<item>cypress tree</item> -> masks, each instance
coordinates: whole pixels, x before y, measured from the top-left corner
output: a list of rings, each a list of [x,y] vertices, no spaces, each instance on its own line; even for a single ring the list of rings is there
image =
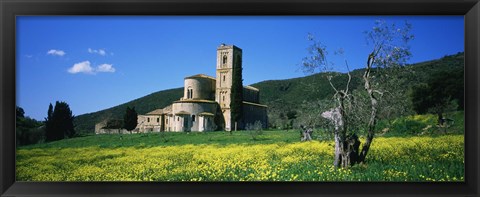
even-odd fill
[[[242,116],[243,112],[242,108],[243,94],[243,86],[242,69],[243,71],[242,64],[242,60],[238,54],[237,56],[234,64],[232,76],[233,75],[232,81],[231,98],[230,108],[231,110],[232,127],[234,127],[235,122],[240,123],[242,122]]]
[[[136,128],[137,124],[137,117],[138,115],[134,106],[133,108],[127,107],[124,117],[124,128],[130,132]]]
[[[53,129],[52,125],[53,120],[52,117],[53,111],[53,107],[51,103],[50,102],[47,113],[47,118],[45,118],[45,140],[48,141],[53,141],[54,137]]]
[[[62,102],[56,101],[54,108],[50,103],[49,107],[46,122],[46,129],[45,133],[46,141],[52,141],[64,139],[65,137],[72,138],[75,134],[74,126],[73,121],[75,117],[73,116],[72,112],[69,107],[69,106],[66,102]]]

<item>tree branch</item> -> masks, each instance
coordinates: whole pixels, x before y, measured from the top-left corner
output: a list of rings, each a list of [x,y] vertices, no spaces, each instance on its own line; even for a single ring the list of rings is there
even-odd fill
[[[348,94],[349,87],[351,80],[352,77],[351,76],[347,60],[345,60],[345,62],[347,69],[347,73],[349,78],[346,86],[345,94]]]

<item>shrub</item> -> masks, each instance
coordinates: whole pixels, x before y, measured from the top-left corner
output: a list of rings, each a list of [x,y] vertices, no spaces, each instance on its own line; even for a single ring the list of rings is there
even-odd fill
[[[261,122],[262,121],[257,121],[253,124],[248,123],[246,126],[246,130],[248,131],[250,135],[253,140],[257,140],[259,135],[262,135],[263,133],[263,126]]]

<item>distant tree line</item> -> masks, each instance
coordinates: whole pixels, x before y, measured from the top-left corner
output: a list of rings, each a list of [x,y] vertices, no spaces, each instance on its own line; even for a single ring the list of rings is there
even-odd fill
[[[463,69],[452,69],[448,70],[441,70],[431,75],[426,83],[422,83],[415,86],[412,92],[411,97],[414,110],[419,114],[432,113],[438,115],[438,124],[443,124],[445,113],[464,109],[464,82]]]
[[[47,114],[47,116],[44,121],[38,121],[25,115],[24,109],[16,105],[16,144],[20,146],[45,142],[55,141],[78,136],[78,134],[75,129],[74,121],[75,117],[72,112],[68,104],[65,102],[56,101],[55,105],[49,104]],[[134,107],[133,108],[127,107],[123,120],[119,120],[109,121],[105,128],[123,128],[131,132],[137,127],[137,113]]]
[[[16,106],[16,145],[26,145],[59,140],[67,138],[71,138],[76,136],[73,122],[75,117],[70,109],[69,105],[65,102],[57,101],[54,107],[50,102],[47,113],[47,118],[43,121],[38,121],[27,116],[25,116],[25,112],[22,107]]]
[[[16,142],[17,146],[32,144],[34,144],[43,141],[44,137],[44,123],[31,118],[25,115],[23,108],[16,106]]]

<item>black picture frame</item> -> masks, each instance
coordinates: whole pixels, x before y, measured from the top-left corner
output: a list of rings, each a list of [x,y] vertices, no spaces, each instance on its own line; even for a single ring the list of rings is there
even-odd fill
[[[147,196],[286,196],[304,195],[309,196],[434,196],[479,196],[479,154],[480,140],[478,135],[480,122],[479,113],[479,81],[480,11],[479,0],[312,0],[154,0],[106,0],[102,1],[84,0],[0,0],[0,36],[1,40],[0,69],[0,196]],[[187,15],[465,15],[465,160],[465,183],[413,183],[331,182],[323,183],[311,182],[227,182],[183,182],[179,183],[129,182],[15,182],[15,97],[16,93],[15,78],[15,17],[22,15]]]

